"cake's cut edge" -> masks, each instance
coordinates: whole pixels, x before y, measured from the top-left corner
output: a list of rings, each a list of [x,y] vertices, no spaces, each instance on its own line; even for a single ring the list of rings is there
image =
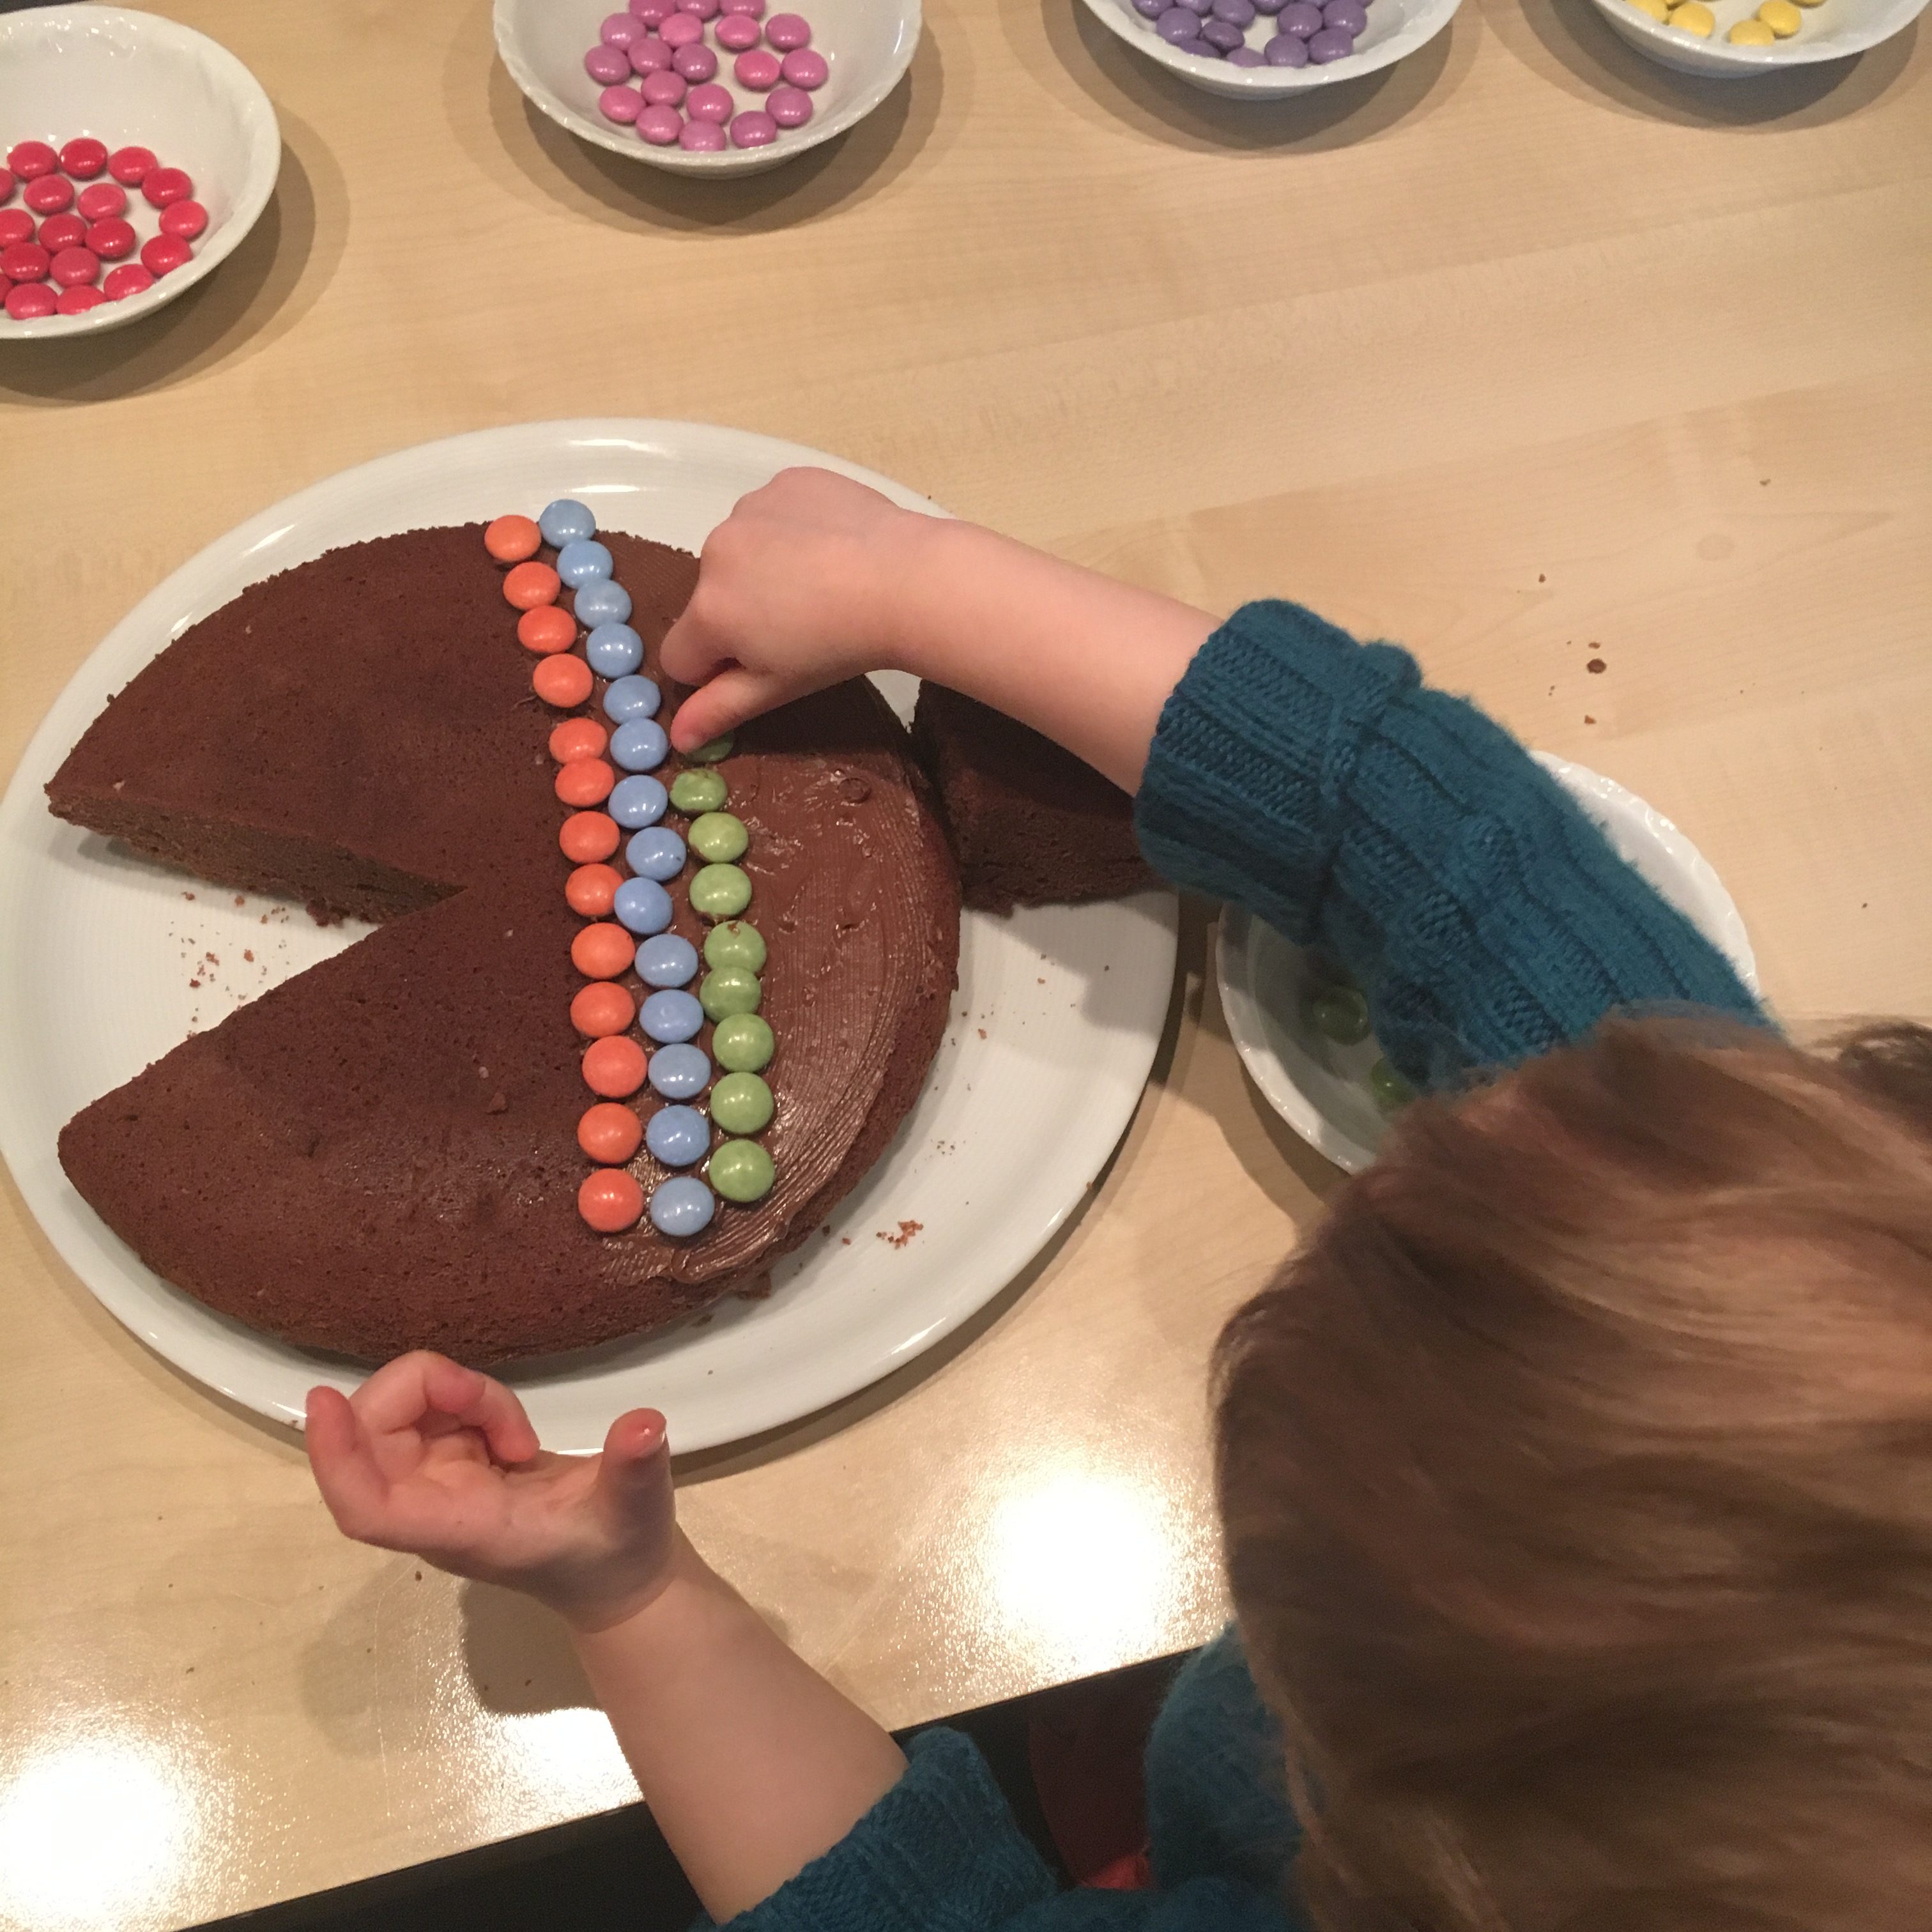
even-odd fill
[[[1098,772],[1038,732],[957,692],[928,680],[922,682],[912,726],[914,748],[933,782],[967,906],[1005,915],[1019,905],[1080,902],[1126,896],[1160,884],[1140,852],[1134,832],[1132,800]]]

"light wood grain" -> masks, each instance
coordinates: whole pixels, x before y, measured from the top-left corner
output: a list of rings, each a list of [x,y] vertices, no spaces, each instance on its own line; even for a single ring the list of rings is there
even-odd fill
[[[1921,32],[1848,63],[1745,85],[1680,82],[1615,41],[1581,0],[1469,0],[1447,35],[1386,75],[1278,110],[1217,104],[1166,81],[1060,0],[938,0],[908,86],[845,141],[749,184],[695,186],[584,149],[530,112],[494,58],[484,0],[352,0],[299,9],[187,0],[174,10],[231,46],[270,89],[288,142],[276,203],[221,272],[158,317],[91,342],[0,352],[10,563],[0,574],[0,760],[8,764],[94,641],[164,574],[268,502],[347,465],[419,440],[520,419],[617,412],[726,422],[838,450],[1035,543],[1219,608],[1277,592],[1414,647],[1436,678],[1475,694],[1529,741],[1607,771],[1679,820],[1724,874],[1751,928],[1771,998],[1800,1024],[1859,1011],[1932,1012],[1932,87]],[[631,1786],[554,1631],[516,1600],[340,1541],[316,1503],[296,1445],[184,1382],[119,1330],[56,1260],[8,1186],[0,1216],[0,1924],[173,1928],[621,1802]],[[686,1469],[682,1504],[694,1534],[812,1660],[896,1725],[1198,1640],[1222,1616],[1204,1453],[1202,1366],[1218,1324],[1286,1250],[1334,1178],[1276,1124],[1243,1080],[1208,985],[1208,932],[1196,916],[1157,1078],[1099,1195],[1055,1249],[962,1338],[838,1412]]]

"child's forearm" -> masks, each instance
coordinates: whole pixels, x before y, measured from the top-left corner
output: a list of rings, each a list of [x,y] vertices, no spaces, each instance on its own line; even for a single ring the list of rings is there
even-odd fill
[[[919,518],[908,538],[917,554],[908,560],[894,653],[898,667],[958,689],[1022,721],[1066,747],[1130,792],[1136,790],[1162,706],[1190,662],[1220,620],[1184,603],[1066,563],[973,525]]]
[[[680,1548],[672,1582],[643,1612],[608,1630],[577,1634],[578,1652],[656,1822],[708,1912],[721,1922],[755,1904],[843,1838],[901,1777],[907,1760],[889,1735],[790,1650],[749,1606],[686,1544]]]

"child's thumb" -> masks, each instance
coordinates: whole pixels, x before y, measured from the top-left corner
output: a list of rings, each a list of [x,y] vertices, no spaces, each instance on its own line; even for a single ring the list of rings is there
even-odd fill
[[[627,1516],[647,1513],[662,1498],[668,1496],[670,1485],[666,1419],[659,1412],[644,1408],[628,1412],[614,1420],[608,1433],[599,1468],[598,1481],[617,1508]]]

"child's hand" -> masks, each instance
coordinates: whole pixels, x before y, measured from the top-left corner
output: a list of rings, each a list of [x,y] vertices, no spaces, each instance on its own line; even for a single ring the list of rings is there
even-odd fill
[[[664,638],[661,663],[668,678],[696,688],[676,714],[670,734],[678,749],[688,751],[770,709],[845,679],[896,664],[903,601],[914,586],[904,553],[932,520],[900,508],[872,490],[826,470],[790,469],[740,500],[704,543],[698,581],[687,608]]]
[[[645,1606],[668,1582],[678,1544],[664,1417],[652,1410],[632,1410],[613,1423],[601,1456],[568,1456],[544,1453],[517,1397],[505,1386],[439,1354],[417,1352],[387,1364],[349,1398],[326,1386],[311,1390],[307,1402],[307,1449],[317,1485],[339,1528],[348,1536],[382,1547],[414,1552],[446,1571],[519,1589],[549,1604],[580,1630],[606,1629]]]

